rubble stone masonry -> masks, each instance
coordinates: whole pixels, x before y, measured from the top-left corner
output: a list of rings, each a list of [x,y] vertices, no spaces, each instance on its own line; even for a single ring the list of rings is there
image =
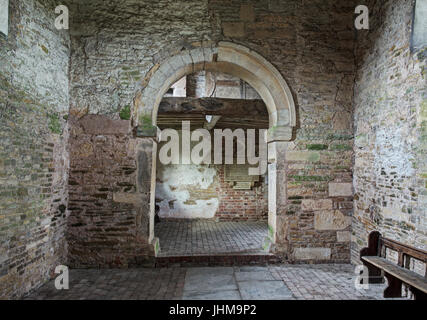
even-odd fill
[[[46,282],[57,265],[66,264],[67,250],[65,235],[67,208],[67,188],[68,160],[67,143],[68,131],[64,117],[68,112],[68,82],[69,36],[67,31],[59,31],[54,28],[55,15],[54,10],[54,1],[9,0],[10,12],[9,34],[7,39],[0,34],[0,298],[16,298]]]
[[[356,51],[357,71],[354,99],[355,119],[355,146],[354,183],[355,193],[352,244],[352,261],[357,263],[359,250],[367,244],[367,237],[370,231],[378,230],[388,237],[425,250],[427,246],[427,145],[426,47],[415,52],[411,51],[411,38],[413,14],[415,1],[397,0],[395,1],[370,1],[366,3],[370,9],[370,30],[358,32]]]

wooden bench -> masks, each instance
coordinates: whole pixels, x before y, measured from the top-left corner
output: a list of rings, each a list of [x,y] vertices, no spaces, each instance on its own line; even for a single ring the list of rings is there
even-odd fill
[[[410,264],[410,258],[418,260],[427,265],[427,251],[412,247],[387,238],[382,237],[378,231],[374,231],[369,234],[368,247],[360,250],[360,258],[363,264],[368,268],[369,274],[369,283],[384,283],[384,275],[388,281],[388,286],[384,292],[384,298],[393,298],[402,297],[402,284],[405,284],[413,294],[415,300],[427,300],[427,268],[426,268],[424,277],[414,272],[409,270]],[[386,259],[386,249],[390,249],[397,252],[398,256],[398,261],[397,265]]]

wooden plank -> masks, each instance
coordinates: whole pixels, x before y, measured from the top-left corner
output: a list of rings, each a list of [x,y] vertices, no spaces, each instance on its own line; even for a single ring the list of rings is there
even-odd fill
[[[401,280],[407,284],[423,292],[427,292],[427,280],[420,275],[412,271],[402,268],[383,258],[376,256],[362,256],[361,259],[383,270],[393,276]]]
[[[385,238],[381,238],[382,244],[384,246],[398,252],[402,252],[412,257],[425,263],[427,263],[427,251],[407,245],[403,244],[391,239]]]
[[[268,112],[263,100],[232,99],[218,98],[200,98],[178,97],[166,97],[162,99],[159,108],[159,115],[166,114],[180,114],[178,113],[189,114],[217,115],[230,116],[239,116],[243,115],[253,117],[258,117],[268,119]]]

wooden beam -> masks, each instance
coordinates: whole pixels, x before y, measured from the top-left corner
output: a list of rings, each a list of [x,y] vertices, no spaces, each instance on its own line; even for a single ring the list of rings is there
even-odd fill
[[[219,98],[197,98],[167,97],[162,99],[159,108],[159,115],[174,114],[197,114],[210,115],[233,116],[267,117],[268,118],[267,108],[262,100],[229,99]]]

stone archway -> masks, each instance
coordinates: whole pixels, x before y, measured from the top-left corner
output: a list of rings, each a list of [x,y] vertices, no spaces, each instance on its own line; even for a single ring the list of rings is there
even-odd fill
[[[215,46],[199,46],[179,53],[170,57],[152,68],[143,82],[143,86],[134,99],[132,122],[135,127],[139,139],[138,156],[138,192],[145,195],[141,198],[150,199],[148,203],[142,203],[141,221],[149,221],[148,239],[156,253],[158,248],[158,241],[154,236],[154,218],[156,175],[156,162],[158,130],[156,126],[158,109],[163,96],[174,83],[186,75],[202,70],[225,73],[238,77],[251,85],[259,94],[264,101],[268,110],[269,118],[268,143],[269,209],[269,237],[272,243],[276,242],[278,224],[278,217],[284,209],[287,200],[286,191],[286,167],[285,154],[287,143],[292,137],[292,131],[296,124],[296,113],[294,101],[290,90],[286,82],[278,70],[262,56],[247,47],[229,42],[220,42]],[[280,230],[286,230],[281,222]]]

